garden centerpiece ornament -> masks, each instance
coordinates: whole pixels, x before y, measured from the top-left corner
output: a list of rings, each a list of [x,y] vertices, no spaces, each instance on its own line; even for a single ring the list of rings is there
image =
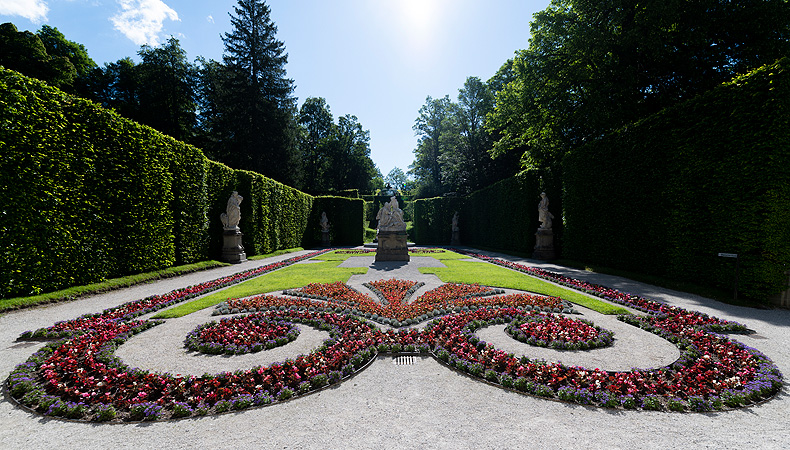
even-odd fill
[[[322,245],[327,248],[330,244],[330,224],[326,212],[322,212],[320,222],[322,238]]]
[[[538,218],[540,225],[536,233],[536,243],[534,249],[533,258],[543,260],[550,260],[556,258],[553,242],[552,220],[554,216],[549,210],[549,200],[545,192],[540,193],[541,200],[538,205]]]
[[[220,219],[223,225],[223,240],[222,259],[227,262],[234,263],[238,263],[246,261],[246,254],[242,242],[242,234],[239,227],[240,217],[241,219],[240,207],[243,197],[237,191],[233,191],[226,205],[226,212],[220,215]]]
[[[378,212],[376,218],[378,222],[377,231],[377,242],[376,261],[409,261],[406,228],[406,224],[404,220],[403,211],[400,207],[396,197],[392,196],[389,202],[384,205]]]

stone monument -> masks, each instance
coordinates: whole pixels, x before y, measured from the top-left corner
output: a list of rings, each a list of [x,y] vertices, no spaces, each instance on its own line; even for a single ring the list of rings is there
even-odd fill
[[[377,248],[375,261],[409,261],[406,227],[403,217],[403,212],[399,207],[398,201],[396,197],[392,196],[390,202],[386,203],[379,211],[376,218],[378,222],[377,229]]]
[[[459,218],[459,213],[460,212],[456,211],[452,219],[451,226],[452,231],[451,240],[451,245],[460,245],[460,229],[458,224]]]
[[[240,217],[240,207],[243,197],[239,195],[237,191],[233,191],[226,205],[226,212],[221,214],[220,218],[223,225],[223,239],[222,260],[231,263],[240,263],[246,261],[246,254],[242,242],[242,234],[239,227]]]
[[[322,246],[326,247],[330,247],[330,224],[327,217],[326,212],[322,212],[320,221],[322,236]]]
[[[549,200],[544,191],[540,194],[541,198],[538,207],[538,217],[541,224],[536,233],[536,244],[534,249],[533,258],[543,260],[550,260],[556,258],[553,242],[552,220],[555,216],[548,210]]]

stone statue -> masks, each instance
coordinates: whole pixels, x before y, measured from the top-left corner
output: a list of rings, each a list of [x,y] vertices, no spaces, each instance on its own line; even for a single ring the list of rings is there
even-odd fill
[[[396,197],[392,195],[390,202],[386,203],[378,212],[376,218],[378,222],[377,231],[406,231],[406,225],[403,219],[403,212],[399,207],[398,201]]]
[[[451,234],[451,245],[460,245],[460,238],[459,217],[459,213],[460,212],[456,211],[452,219],[451,225],[452,229]]]
[[[226,213],[222,213],[220,217],[225,230],[239,230],[238,226],[240,221],[240,204],[244,198],[239,195],[237,191],[234,190],[227,203],[226,209]]]
[[[321,231],[324,232],[328,232],[330,231],[330,227],[326,212],[322,212],[321,219],[320,218]]]
[[[552,226],[552,220],[554,217],[552,213],[548,209],[549,204],[549,200],[545,192],[540,193],[541,200],[538,206],[539,220],[541,223],[541,225],[538,229],[551,230]]]

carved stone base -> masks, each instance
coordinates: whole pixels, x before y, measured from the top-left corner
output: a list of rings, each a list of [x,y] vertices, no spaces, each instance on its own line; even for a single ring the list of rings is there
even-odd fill
[[[247,261],[246,254],[242,242],[242,238],[243,234],[238,229],[234,230],[229,230],[225,229],[223,233],[223,239],[222,260],[231,263],[239,263]]]
[[[459,230],[456,230],[452,231],[451,243],[449,244],[454,245],[460,245],[460,232]]]
[[[550,229],[538,229],[535,235],[536,237],[536,244],[534,249],[533,258],[541,260],[551,260],[557,258],[553,244],[553,231]]]
[[[330,235],[329,231],[322,231],[322,246],[325,247],[329,247],[331,244],[330,239]]]
[[[407,235],[405,231],[379,231],[378,236],[378,245],[377,247],[375,261],[409,261],[410,257],[408,251]]]

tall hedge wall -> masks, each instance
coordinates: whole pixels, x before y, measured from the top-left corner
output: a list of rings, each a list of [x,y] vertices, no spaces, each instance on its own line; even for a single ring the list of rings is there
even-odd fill
[[[300,245],[305,237],[313,205],[313,197],[252,172],[234,170],[206,159],[201,151],[86,101],[70,96],[40,82],[0,67],[0,252],[0,298],[30,294],[98,281],[106,278],[164,268],[175,264],[217,258],[221,251],[221,225],[219,218],[233,189],[243,195],[241,227],[248,256]]]
[[[718,252],[739,253],[741,270],[740,291],[749,297],[764,298],[785,288],[785,272],[790,266],[790,103],[790,60],[785,59],[763,68],[570,153],[564,161],[565,185],[565,254],[572,258],[729,288],[734,278],[734,260],[717,257]]]
[[[559,251],[563,231],[561,193],[555,178],[546,173],[529,170],[525,170],[516,175],[469,195],[461,219],[461,239],[464,244],[532,254],[535,244],[535,234],[539,225],[537,207],[540,201],[540,193],[545,191],[550,201],[549,210],[555,216],[552,227],[555,235],[555,246]]]
[[[330,238],[332,246],[351,246],[362,245],[364,241],[365,201],[360,198],[353,198],[329,196],[320,196],[314,198],[313,208],[308,221],[305,245],[310,246],[321,244],[321,233],[320,220],[322,212],[326,212],[330,227]]]
[[[458,211],[461,244],[515,252],[532,253],[535,245],[535,234],[539,225],[537,207],[540,200],[540,193],[545,191],[550,200],[549,210],[554,214],[553,228],[555,235],[555,246],[560,249],[563,226],[561,217],[562,207],[561,191],[556,177],[548,173],[526,170],[512,177],[470,194],[464,198],[444,197],[415,200],[414,205],[414,239],[417,244],[446,244],[450,242],[452,217]]]
[[[437,198],[421,199],[415,200],[413,203],[414,212],[413,231],[414,236],[409,237],[416,243],[422,245],[430,244],[441,245],[446,245],[450,243],[452,234],[452,218],[457,210],[459,213],[459,225],[461,222],[461,215],[464,202],[462,198],[456,197],[435,197]]]

